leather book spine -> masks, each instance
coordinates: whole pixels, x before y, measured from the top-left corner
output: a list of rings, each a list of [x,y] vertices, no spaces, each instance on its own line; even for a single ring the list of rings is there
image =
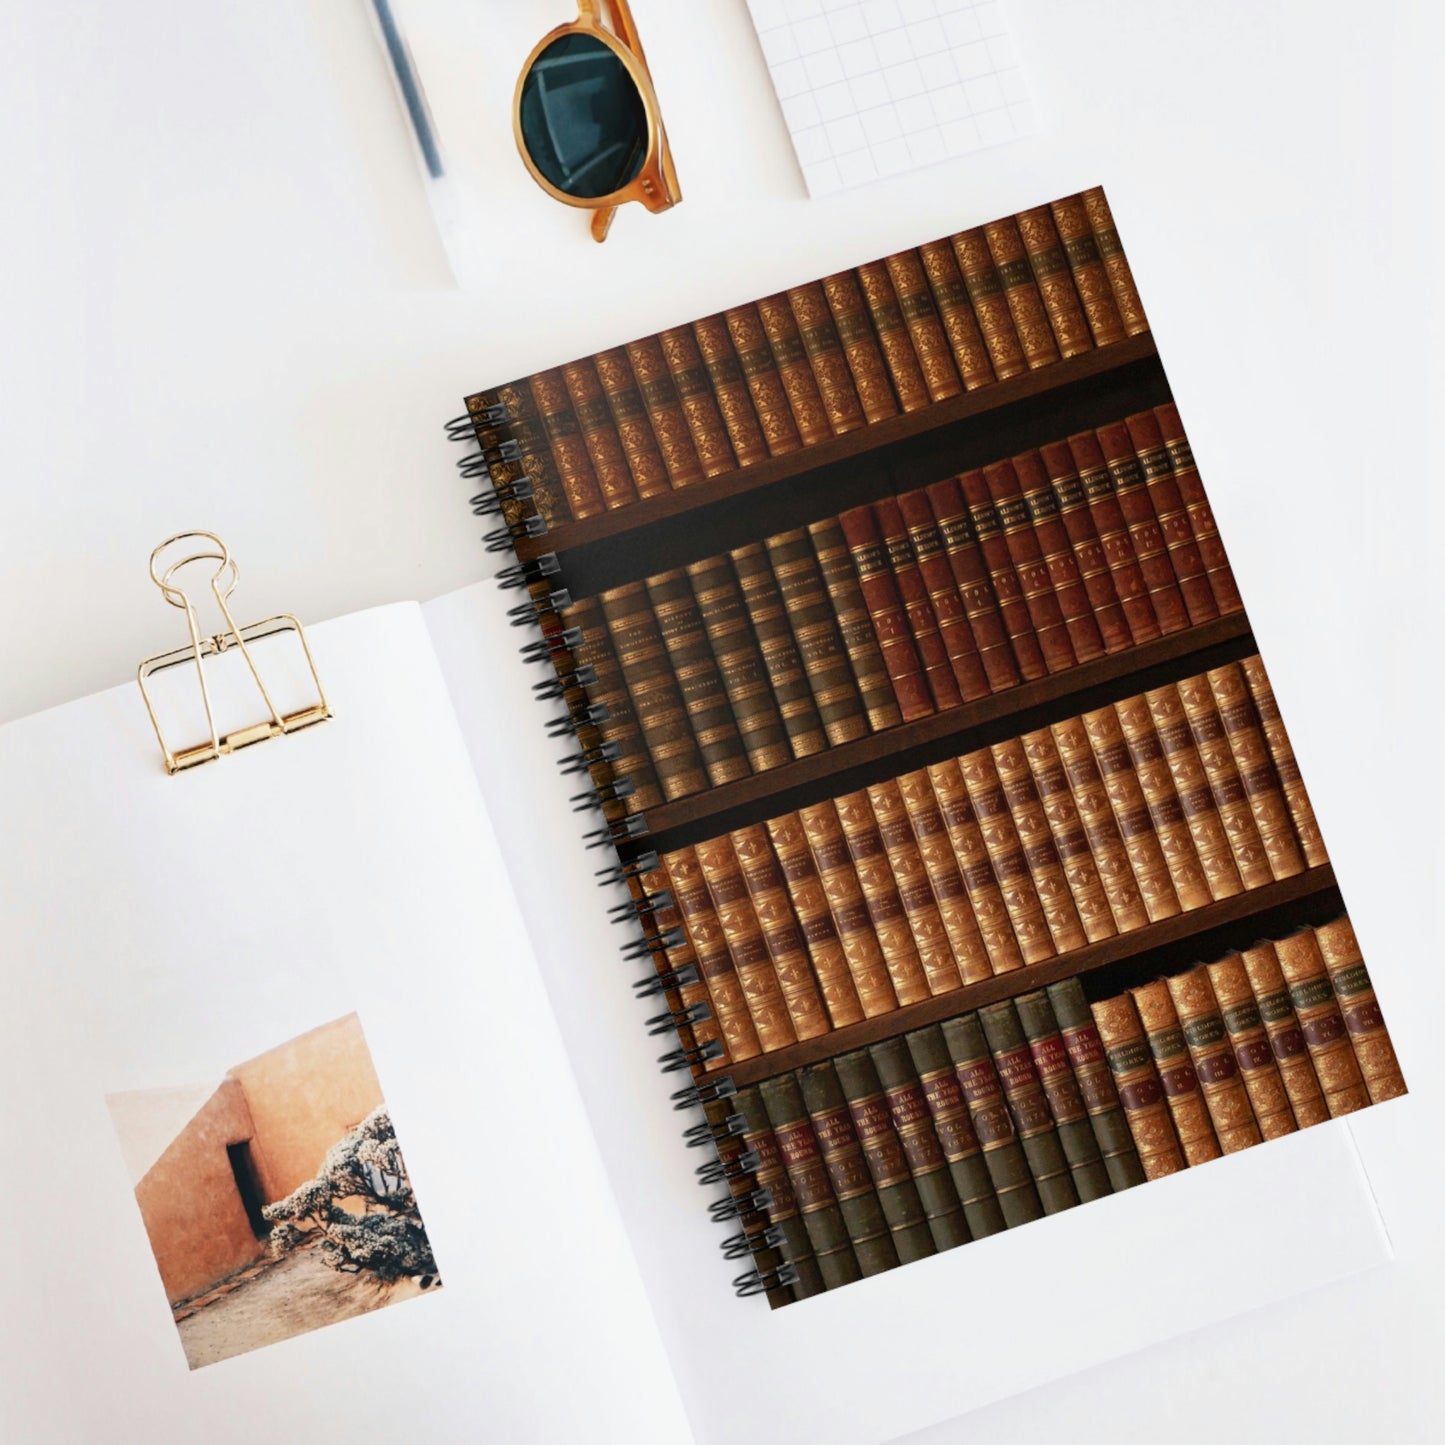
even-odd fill
[[[1115,925],[1121,934],[1144,926],[1150,921],[1117,820],[1082,719],[1074,718],[1052,725],[1049,730],[1060,759]]]
[[[1041,1086],[1079,1202],[1087,1202],[1114,1192],[1082,1095],[1073,1071],[1047,992],[1039,990],[1018,997],[1012,1002],[1029,1050],[1034,1072]]]
[[[792,758],[797,759],[822,751],[828,744],[765,548],[760,541],[739,547],[730,554],[737,576],[743,604],[759,647],[765,676],[769,679]]]
[[[1167,554],[1184,600],[1191,624],[1199,625],[1218,616],[1219,610],[1176,478],[1160,425],[1153,411],[1146,410],[1129,416],[1125,419],[1164,540]]]
[[[862,428],[867,421],[821,281],[789,289],[787,295],[804,351],[808,360],[831,434],[837,436]]]
[[[760,823],[732,831],[729,836],[748,898],[798,1042],[827,1033],[831,1028],[801,929],[793,914],[783,873],[774,853],[766,827]]]
[[[982,470],[1047,668],[1051,673],[1066,670],[1078,661],[1039,538],[1035,530],[1017,473],[1011,461],[1004,460],[988,465]]]
[[[1157,839],[1163,852],[1176,897],[1185,911],[1203,906],[1213,901],[1208,879],[1194,847],[1193,839],[1166,757],[1153,724],[1147,697],[1139,695],[1115,703],[1115,710]]]
[[[1274,881],[1267,855],[1206,676],[1198,675],[1175,684],[1218,812],[1226,830],[1234,860],[1246,889],[1262,886]]]
[[[1025,372],[1030,368],[997,270],[982,227],[953,235],[950,239],[966,290],[986,346],[995,377],[1000,381]]]
[[[866,505],[847,510],[838,519],[846,540],[903,721],[908,722],[932,714],[934,706],[905,611],[872,508]]]
[[[988,570],[971,523],[967,504],[957,479],[950,478],[924,488],[976,647],[990,691],[1001,691],[1018,684],[1021,677],[1004,622],[990,582]]]
[[[1407,1093],[1405,1081],[1349,917],[1345,915],[1328,924],[1315,927],[1316,939],[1372,1103],[1378,1103]]]
[[[859,790],[833,800],[876,938],[884,959],[898,1004],[909,1005],[931,996],[931,990],[866,790]]]
[[[798,431],[787,392],[757,306],[751,303],[723,312],[741,372],[746,384],[770,456],[784,455],[800,449],[803,443]]]
[[[850,1115],[900,1261],[904,1264],[937,1252],[923,1205],[899,1136],[895,1130],[883,1087],[867,1049],[859,1049],[833,1059],[835,1072],[848,1103]]]
[[[692,329],[683,325],[663,331],[658,338],[678,402],[690,436],[702,475],[709,480],[734,470],[738,464],[723,416],[713,392],[713,383]],[[760,429],[757,443],[762,444]]]
[[[1220,1157],[1222,1152],[1194,1063],[1192,1059],[1167,982],[1161,979],[1130,991],[1147,1039],[1169,1112],[1187,1164],[1193,1166]]]
[[[992,690],[948,559],[944,552],[943,541],[926,492],[920,488],[900,495],[896,501],[929,603],[962,700],[969,701],[989,694]]]
[[[837,517],[831,517],[809,524],[808,529],[823,581],[842,637],[848,661],[871,730],[875,733],[900,724],[903,720],[848,544]]]
[[[729,837],[724,836],[695,844],[695,855],[707,885],[707,889],[763,1052],[768,1053],[796,1042],[796,1036],[788,1009]]]
[[[1240,666],[1230,664],[1209,670],[1206,676],[1236,765],[1276,881],[1304,872],[1305,859],[1295,834],[1289,810]]]
[[[709,379],[712,394],[723,422],[737,466],[746,467],[768,459],[769,449],[763,427],[753,403],[751,389],[745,376],[725,316],[715,315],[693,323],[692,330]]]
[[[924,768],[936,806],[960,874],[994,974],[1002,974],[1023,967],[1024,960],[1015,935],[1004,895],[994,874],[988,851],[957,760],[949,759]],[[925,822],[927,801],[918,797],[911,812],[916,836],[923,837],[923,829],[932,827],[931,817]],[[914,796],[913,773],[900,780],[906,803]]]
[[[1061,358],[1068,358],[1094,348],[1092,333],[1073,280],[1071,268],[1049,206],[1040,206],[1020,212],[1015,218],[1035,281],[1038,287]]]
[[[1177,687],[1167,685],[1149,690],[1144,696],[1198,858],[1205,875],[1211,900],[1217,901],[1237,895],[1244,887],[1230,844],[1229,837],[1210,788],[1208,777],[1194,741]]]
[[[857,268],[856,275],[896,395],[903,413],[915,411],[931,404],[928,387],[885,262],[880,260]]]
[[[835,925],[821,878],[815,865],[802,819],[796,812],[766,821],[765,826],[780,868],[787,893],[816,978],[831,1027],[835,1029],[855,1024],[867,1016],[856,988],[841,939]],[[893,1005],[890,989],[884,1007],[874,1012],[888,1011]]]
[[[870,1018],[893,1011],[898,1003],[883,952],[875,932],[836,809],[830,800],[800,808],[798,814],[837,935],[842,945],[847,968],[865,1015]]]
[[[1275,767],[1293,827],[1306,863],[1310,867],[1321,866],[1329,861],[1323,838],[1269,679],[1261,658],[1255,655],[1242,660],[1239,664],[1256,711],[1269,755]]]
[[[1115,492],[1113,479],[1096,435],[1088,430],[1070,435],[1066,444],[1077,468],[1080,487],[1105,556],[1121,607],[1125,614],[1133,641],[1136,645],[1159,638],[1162,630],[1149,595],[1148,586],[1136,556],[1124,515]]]
[[[958,964],[954,958],[950,939],[934,897],[922,856],[912,832],[904,802],[896,779],[866,786],[868,799],[928,984],[933,996],[960,988],[962,981]]]
[[[1029,369],[1035,369],[1059,361],[1060,354],[1044,303],[1030,265],[1017,222],[1011,215],[986,224],[983,230]]]
[[[605,506],[611,511],[638,501],[639,496],[594,360],[588,357],[563,365],[562,372],[582,437],[593,467]]]
[[[811,363],[787,294],[779,293],[760,299],[756,304],[793,417],[800,438],[804,446],[810,446],[830,438],[833,434]]]
[[[529,385],[569,511],[573,519],[582,520],[601,513],[605,507],[595,471],[583,440],[578,422],[560,369],[553,369],[529,377]]]
[[[1065,871],[1021,739],[1015,738],[991,745],[990,752],[1056,953],[1061,954],[1083,947],[1088,941],[1071,895]]]
[[[1118,1192],[1145,1182],[1145,1173],[1108,1064],[1100,1035],[1078,978],[1069,978],[1048,986],[1046,992],[1058,1026],[1060,1038],[1089,1119],[1112,1191]]]
[[[1003,1090],[977,1013],[943,1021],[941,1031],[1006,1225],[1011,1228],[1043,1217],[1045,1211]]]
[[[868,1278],[898,1265],[900,1261],[882,1206],[851,1118],[849,1106],[831,1061],[800,1070],[796,1077],[847,1233],[862,1275]]]
[[[602,593],[598,599],[612,638],[615,652],[664,797],[670,801],[705,789],[708,782],[679,687],[643,583],[629,583]]]
[[[718,1163],[723,1166],[730,1194],[739,1202],[741,1232],[747,1237],[752,1266],[760,1278],[773,1274],[784,1264],[785,1258],[781,1250],[762,1242],[759,1238],[771,1225],[767,1211],[759,1211],[754,1205],[741,1203],[756,1187],[754,1176],[743,1169],[744,1156],[748,1151],[741,1135],[724,1132],[719,1137],[716,1131],[725,1123],[731,1111],[731,1103],[711,1099],[703,1105],[707,1122],[713,1129]],[[777,1283],[765,1291],[770,1307],[778,1308],[794,1301],[793,1285]]]
[[[1019,673],[1026,680],[1035,680],[1047,675],[1050,669],[1046,662],[998,514],[990,495],[988,483],[981,469],[959,474],[957,482],[968,510],[969,521],[988,574]]]
[[[1338,1117],[1368,1106],[1370,1098],[1333,985],[1331,984],[1314,930],[1307,927],[1274,942],[1274,952],[1289,991],[1294,1010],[1330,1116]]]
[[[1150,1180],[1178,1172],[1187,1166],[1139,1014],[1132,997],[1128,993],[1091,1005],[1091,1013],[1145,1179]]]
[[[497,389],[496,398],[506,407],[508,415],[507,429],[522,449],[521,471],[533,484],[533,499],[538,513],[552,526],[571,517],[570,507],[558,473],[542,416],[528,380],[524,378],[504,385]],[[493,472],[494,481],[503,480]],[[601,511],[600,497],[595,509]]]
[[[751,772],[761,773],[790,761],[793,756],[730,558],[723,554],[687,565],[686,572]]]
[[[1242,611],[1243,603],[1187,438],[1176,405],[1172,401],[1155,406],[1154,410],[1194,538],[1198,546],[1219,611],[1224,615]]]
[[[1031,1052],[1013,1003],[1009,999],[980,1009],[977,1015],[990,1048],[1007,1103],[1046,1214],[1055,1214],[1080,1202],[1042,1085],[1034,1067]]]
[[[989,954],[926,770],[921,769],[899,776],[893,785],[906,813],[906,821],[963,985],[978,982],[994,974]],[[999,896],[997,905],[1003,928],[1010,928]],[[870,791],[877,816],[879,803]]]
[[[1182,911],[1167,862],[1117,716],[1112,706],[1085,713],[1082,718],[1150,923],[1173,916]]]
[[[790,1073],[760,1082],[758,1089],[785,1170],[826,1289],[834,1289],[863,1277],[796,1077]]]
[[[1241,954],[1233,952],[1207,965],[1207,971],[1248,1099],[1262,1137],[1265,1141],[1296,1131],[1297,1124]]]
[[[674,900],[669,906],[657,908],[652,916],[658,936],[665,936],[672,930],[681,930],[682,940],[679,945],[665,948],[654,955],[658,973],[674,974],[692,967],[697,976],[695,981],[663,989],[668,1009],[675,1012],[697,1008],[702,1017],[694,1016],[689,1024],[678,1030],[684,1048],[701,1048],[716,1039],[723,1051],[720,1057],[706,1061],[703,1067],[709,1071],[725,1070],[729,1065],[726,1041],[695,951],[687,938],[680,910]],[[645,894],[655,896],[669,889],[667,874],[660,868],[641,875],[639,881]]]
[[[474,439],[482,450],[481,460],[510,441],[521,449],[521,456],[515,459],[498,456],[485,462],[484,481],[489,482],[499,499],[497,510],[508,527],[515,527],[530,516],[541,515],[550,523],[554,517],[558,499],[553,496],[550,513],[544,511],[537,495],[529,499],[518,496],[512,491],[516,483],[528,476],[528,452],[541,445],[535,464],[551,464],[550,450],[540,432],[540,415],[536,414],[534,434],[524,441],[530,425],[521,416],[514,382],[511,402],[503,401],[502,388],[492,388],[467,396],[466,403],[472,434],[466,441]],[[498,406],[503,406],[505,420],[498,422],[483,414]]]
[[[625,351],[672,489],[681,489],[703,480],[705,474],[692,438],[691,430],[659,337],[652,336],[626,344]]]
[[[1073,798],[1064,766],[1051,733],[1042,727],[1017,739],[1027,761],[1035,792],[1061,866],[1065,882],[1086,941],[1091,943],[1117,935],[1117,928],[1081,817]],[[1039,886],[1037,871],[1034,882]]]
[[[1103,261],[1127,335],[1141,334],[1150,328],[1105,195],[1101,187],[1093,187],[1083,192],[1082,196],[1099,254]]]
[[[709,783],[715,787],[751,775],[750,767],[686,571],[679,567],[646,579],[646,589]]]
[[[958,758],[958,767],[995,876],[1000,887],[1024,964],[1034,964],[1055,955],[1052,938],[990,749],[982,748]]]
[[[823,1293],[827,1286],[821,1268],[815,1257],[810,1236],[760,1094],[756,1087],[746,1087],[738,1091],[736,1108],[746,1122],[741,1137],[744,1148],[756,1154],[758,1162],[752,1173],[756,1186],[770,1191],[772,1201],[767,1207],[769,1222],[781,1229],[783,1235],[782,1254],[798,1271],[798,1279],[791,1286],[795,1300]]]
[[[667,494],[671,489],[668,472],[646,411],[638,384],[625,347],[616,347],[597,353],[593,359],[606,401],[638,496],[644,499]]]
[[[661,862],[712,1004],[712,1011],[719,1024],[730,1061],[736,1063],[761,1054],[761,1046],[740,977],[739,979],[694,848],[684,847],[666,855]]]
[[[1095,433],[1112,481],[1115,497],[1128,529],[1130,541],[1148,591],[1150,603],[1162,631],[1167,634],[1189,627],[1190,615],[1167,552],[1164,536],[1147,486],[1144,470],[1135,451],[1127,426],[1120,422],[1099,427]]]
[[[1241,957],[1298,1127],[1302,1129],[1324,1121],[1330,1114],[1273,944],[1266,941],[1242,951]]]
[[[932,1124],[934,1133],[948,1166],[971,1235],[975,1240],[1003,1231],[1007,1225],[941,1028],[935,1024],[903,1036]]]
[[[866,736],[869,728],[833,610],[808,532],[799,528],[767,538],[764,543],[794,639],[828,743],[835,746]]]
[[[868,1051],[880,1082],[895,1132],[901,1145],[921,1201],[933,1243],[939,1252],[970,1242],[971,1234],[947,1161],[933,1125],[931,1113],[904,1037],[894,1037],[869,1047]]]
[[[899,407],[880,345],[874,331],[867,304],[856,276],[850,271],[825,276],[821,282],[866,421],[873,424],[899,414]]]
[[[1167,984],[1221,1149],[1227,1154],[1259,1144],[1263,1139],[1209,977],[1207,965],[1199,965],[1185,973],[1168,977]]]
[[[897,499],[887,498],[874,503],[873,509],[880,537],[883,543],[899,597],[902,602],[934,708],[940,711],[961,705],[962,698],[924,579],[910,541]]]
[[[965,388],[971,390],[990,384],[995,378],[987,346],[969,299],[966,285],[950,241],[943,239],[920,246],[918,252],[958,371]]]
[[[1082,196],[1074,195],[1052,203],[1050,207],[1060,240],[1095,346],[1101,347],[1125,340],[1126,333],[1105,265],[1099,251]]]
[[[1059,520],[1069,544],[1090,611],[1106,652],[1115,653],[1135,644],[1085,492],[1076,463],[1067,442],[1053,442],[1040,447],[1039,455],[1045,470]]]
[[[951,346],[935,302],[922,261],[917,252],[910,250],[888,256],[884,263],[893,286],[902,318],[920,365],[930,401],[938,402],[963,393],[964,386],[953,360]]]

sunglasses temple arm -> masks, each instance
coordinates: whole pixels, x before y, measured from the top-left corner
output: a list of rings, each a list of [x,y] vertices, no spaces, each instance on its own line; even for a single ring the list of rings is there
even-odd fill
[[[590,224],[591,234],[594,241],[600,243],[606,240],[617,210],[617,206],[604,206],[593,210]]]

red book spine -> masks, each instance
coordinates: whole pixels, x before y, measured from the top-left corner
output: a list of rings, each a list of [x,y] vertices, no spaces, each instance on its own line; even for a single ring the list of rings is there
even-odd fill
[[[956,681],[965,701],[988,695],[991,689],[954,575],[944,551],[941,535],[926,493],[922,488],[898,496],[897,501]]]
[[[941,710],[959,706],[962,698],[917,559],[914,555],[902,514],[895,499],[887,498],[874,503],[874,513],[909,623],[935,708]]]
[[[927,716],[935,710],[909,625],[872,509],[865,505],[843,512],[839,518],[878,640],[879,646],[905,722]]]
[[[1133,645],[1134,639],[1113,578],[1071,451],[1065,442],[1045,444],[1039,451],[1058,508],[1059,518],[1066,532],[1089,603],[1106,651],[1115,652]]]

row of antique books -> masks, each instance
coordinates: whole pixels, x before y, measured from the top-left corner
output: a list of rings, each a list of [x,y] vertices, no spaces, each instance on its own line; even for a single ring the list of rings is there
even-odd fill
[[[1405,1092],[1405,1084],[1348,916],[1089,1004],[1078,978],[1065,981],[743,1088],[735,1098],[709,1107],[721,1166],[746,1229],[728,1248],[757,1255],[765,1279],[786,1262],[797,1277],[775,1292],[775,1303],[806,1297],[1316,1124]]]
[[[977,982],[1032,965],[1325,864],[1328,857],[1261,662],[1256,656],[749,826],[664,853],[642,884],[665,903],[656,914],[665,961],[696,1056],[715,1070]]]
[[[1240,599],[1173,403],[1062,441],[613,589],[573,605],[564,618],[579,643],[573,663],[596,674],[589,696],[607,709],[601,732],[612,744],[635,811],[717,786],[1241,610]]]
[[[478,433],[485,449],[510,435],[523,454],[492,469],[493,481],[531,498],[545,521],[579,520],[699,483],[1144,332],[1149,327],[1102,190],[1097,188],[710,316],[468,398],[472,413],[501,402],[510,417],[505,427]]]

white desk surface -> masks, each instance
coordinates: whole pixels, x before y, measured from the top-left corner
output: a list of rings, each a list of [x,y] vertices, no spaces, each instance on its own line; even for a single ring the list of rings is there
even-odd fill
[[[1438,720],[1433,680],[1409,674],[1438,647],[1439,434],[1427,425],[1440,385],[1438,86],[1429,69],[1441,28],[1422,2],[1366,8],[1336,0],[1011,0],[1010,11],[1044,126],[1035,137],[838,197],[808,201],[742,0],[634,0],[688,199],[666,218],[624,211],[604,248],[527,180],[510,142],[509,99],[521,55],[569,9],[561,0],[405,0],[412,30],[455,35],[453,87],[471,114],[442,141],[493,162],[490,292],[455,291],[361,0],[260,0],[244,7],[65,0],[4,6],[0,138],[8,202],[0,239],[0,721],[124,680],[140,657],[180,641],[177,624],[143,574],[148,549],[173,530],[218,529],[242,563],[241,618],[287,609],[316,620],[389,599],[435,596],[489,571],[440,424],[470,391],[1102,180],[1114,209],[1414,1090],[1409,1122],[1437,1117],[1440,972],[1428,901],[1438,890],[1437,778],[1405,782],[1397,758],[1430,758]],[[1392,1108],[1379,1111],[1369,1163],[1401,1254],[1398,1265],[1053,1385],[915,1438],[929,1444],[1094,1439],[1438,1439],[1445,1252],[1434,1224],[1440,1150]]]

